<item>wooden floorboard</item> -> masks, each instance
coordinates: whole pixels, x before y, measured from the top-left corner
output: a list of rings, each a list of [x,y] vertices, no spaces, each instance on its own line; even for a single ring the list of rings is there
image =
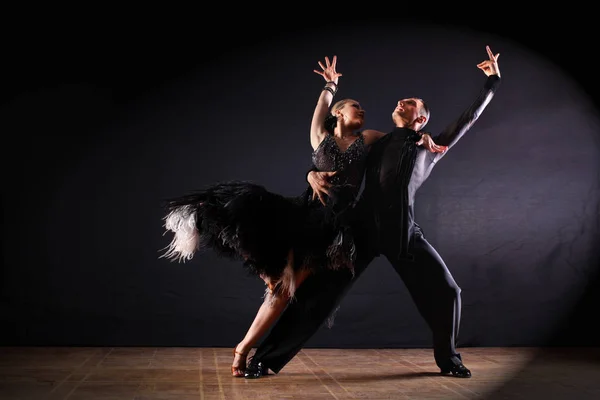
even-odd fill
[[[441,375],[433,360],[431,349],[304,349],[277,375],[271,374],[255,381],[232,377],[230,373],[231,348],[124,347],[0,347],[0,400],[22,399],[81,400],[114,399],[175,399],[179,400],[240,399],[448,399],[600,399],[600,348],[460,348],[465,365],[474,373],[471,379],[464,379]]]

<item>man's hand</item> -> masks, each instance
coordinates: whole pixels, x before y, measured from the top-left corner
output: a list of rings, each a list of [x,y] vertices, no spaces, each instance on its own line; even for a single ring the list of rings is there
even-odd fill
[[[313,194],[312,198],[314,201],[317,196],[320,202],[324,205],[326,205],[325,195],[329,195],[329,189],[332,184],[328,180],[338,172],[336,171],[331,172],[327,171],[310,171],[307,177],[307,180],[313,190]]]
[[[431,152],[436,153],[441,153],[445,152],[448,148],[448,146],[439,145],[434,142],[434,141],[428,133],[424,132],[422,135],[420,140],[416,143],[418,146],[422,146],[424,147]]]
[[[494,55],[489,46],[486,46],[487,54],[488,52],[489,59],[477,64],[477,67],[483,71],[488,77],[492,75],[496,75],[500,78],[500,72],[497,59],[498,60],[500,53]]]

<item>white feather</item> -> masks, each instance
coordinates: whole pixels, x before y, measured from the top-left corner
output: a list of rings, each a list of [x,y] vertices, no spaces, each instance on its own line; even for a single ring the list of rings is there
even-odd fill
[[[192,259],[194,254],[198,250],[200,241],[200,236],[196,226],[196,213],[194,207],[187,205],[176,208],[164,217],[165,222],[164,226],[166,230],[165,234],[170,231],[174,233],[174,237],[168,246],[163,249],[167,251],[159,258],[166,258],[180,262],[184,262]]]

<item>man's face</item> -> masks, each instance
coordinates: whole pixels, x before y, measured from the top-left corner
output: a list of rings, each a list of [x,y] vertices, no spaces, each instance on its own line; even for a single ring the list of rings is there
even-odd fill
[[[400,119],[404,124],[409,125],[413,123],[419,116],[420,109],[422,105],[420,99],[414,98],[407,98],[398,101],[397,105],[392,114],[394,120]]]

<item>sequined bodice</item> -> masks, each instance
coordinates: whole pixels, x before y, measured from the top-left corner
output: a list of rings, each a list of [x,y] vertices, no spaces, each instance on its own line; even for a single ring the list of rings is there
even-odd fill
[[[367,150],[362,133],[359,133],[357,138],[344,152],[340,149],[333,135],[328,134],[313,153],[312,158],[313,164],[321,171],[339,171],[336,175],[332,177],[331,181],[334,185],[341,186],[350,187],[354,195],[358,194],[362,182],[364,170],[366,162]]]

